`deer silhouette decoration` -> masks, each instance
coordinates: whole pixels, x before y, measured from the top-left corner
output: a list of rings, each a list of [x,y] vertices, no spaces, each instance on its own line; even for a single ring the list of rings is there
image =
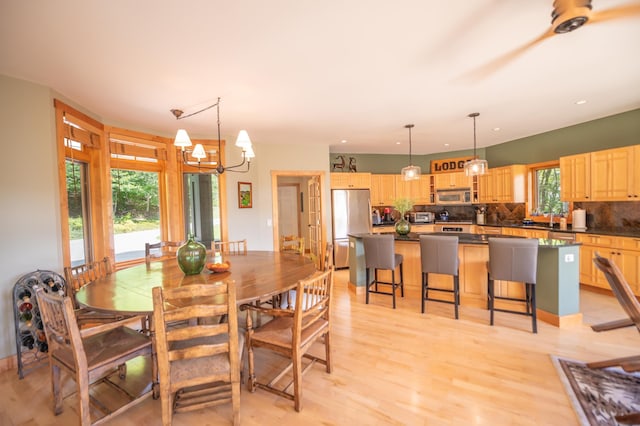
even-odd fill
[[[349,157],[349,163],[348,168],[350,172],[357,172],[356,165],[356,159],[353,157]]]
[[[332,163],[333,171],[334,171],[337,169],[344,171],[345,166],[346,164],[344,156],[340,155],[338,155],[335,159],[341,161]]]

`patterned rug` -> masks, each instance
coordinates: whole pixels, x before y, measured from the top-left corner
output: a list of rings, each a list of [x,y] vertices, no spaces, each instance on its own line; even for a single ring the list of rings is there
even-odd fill
[[[621,368],[590,369],[584,363],[565,359],[552,356],[554,364],[569,396],[578,417],[582,425],[592,426],[601,425],[618,425],[615,419],[616,415],[640,412],[640,373],[626,373]]]

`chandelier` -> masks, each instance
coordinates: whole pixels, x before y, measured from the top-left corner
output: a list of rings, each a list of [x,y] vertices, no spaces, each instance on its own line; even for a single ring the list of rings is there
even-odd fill
[[[230,166],[226,166],[222,165],[221,150],[220,121],[220,106],[221,98],[217,97],[217,102],[202,109],[186,115],[179,109],[170,109],[171,113],[179,120],[193,116],[215,107],[217,112],[217,134],[218,138],[217,159],[215,165],[202,164],[202,160],[208,157],[203,145],[199,143],[191,150],[187,149],[193,145],[189,136],[185,129],[179,129],[176,134],[174,145],[181,148],[182,158],[183,164],[190,165],[194,162],[188,158],[189,153],[197,163],[199,170],[201,168],[214,170],[216,174],[221,174],[227,171],[245,173],[249,171],[251,159],[255,157],[250,138],[246,130],[240,130],[235,145],[242,149],[242,161],[238,164]],[[246,165],[246,169],[238,169]]]
[[[474,138],[473,159],[465,163],[464,167],[465,175],[468,176],[474,176],[483,175],[487,173],[488,168],[488,164],[486,160],[479,159],[476,154],[476,117],[480,115],[477,111],[468,115],[468,117],[473,118],[474,128]]]

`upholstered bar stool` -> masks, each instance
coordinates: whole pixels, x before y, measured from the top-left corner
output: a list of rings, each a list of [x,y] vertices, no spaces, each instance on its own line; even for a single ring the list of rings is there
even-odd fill
[[[490,324],[493,325],[494,319],[494,311],[513,313],[532,317],[532,327],[533,333],[537,333],[537,323],[535,290],[538,252],[538,239],[512,238],[489,238],[488,289],[490,316]],[[525,298],[503,296],[496,296],[494,280],[522,282],[525,286]],[[495,308],[496,299],[525,303],[525,311],[520,311]]]
[[[459,315],[460,294],[459,291],[459,269],[458,246],[459,241],[458,236],[450,236],[420,235],[420,247],[422,279],[422,292],[421,303],[422,313],[425,313],[425,300],[453,304],[454,306],[455,318],[458,319]],[[451,275],[453,279],[453,289],[447,289],[439,287],[429,286],[429,273],[433,273]],[[453,294],[453,300],[429,297],[429,290],[433,291],[451,293]]]
[[[393,308],[396,309],[396,289],[400,287],[401,295],[404,298],[403,273],[403,256],[395,253],[395,241],[393,235],[381,235],[372,234],[363,237],[366,272],[366,303],[369,304],[369,294],[372,293],[391,295],[393,299]],[[378,280],[378,270],[391,270],[391,281],[387,282]],[[379,289],[379,284],[392,286],[390,291],[384,291]],[[399,266],[400,280],[397,284],[395,281],[395,271]],[[373,282],[370,279],[370,269],[374,270]]]

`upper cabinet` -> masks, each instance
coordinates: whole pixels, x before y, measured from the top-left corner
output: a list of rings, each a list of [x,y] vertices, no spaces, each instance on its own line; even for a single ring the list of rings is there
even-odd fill
[[[636,201],[640,200],[640,145],[636,145],[631,147],[630,146],[632,162],[628,170],[629,174],[629,181],[630,187],[629,196],[629,200],[633,200]]]
[[[597,201],[640,201],[640,146],[634,146],[591,152],[591,190],[592,200]]]
[[[508,166],[493,168],[486,174],[478,177],[478,198],[480,203],[505,203],[503,202],[516,203],[525,202],[526,192],[526,166],[521,165]]]
[[[468,176],[463,172],[454,172],[450,173],[443,173],[431,175],[434,177],[435,187],[436,190],[441,189],[464,188],[471,188],[472,184],[472,178]]]
[[[396,175],[392,174],[373,174],[371,177],[371,202],[372,206],[390,206],[396,198]]]
[[[594,200],[605,201],[615,201],[626,200],[630,197],[629,186],[629,174],[633,167],[632,160],[629,156],[631,150],[628,147],[608,150],[591,152],[591,195]]]
[[[371,173],[348,173],[330,173],[330,181],[331,189],[371,189]]]
[[[566,201],[640,201],[640,145],[631,146],[569,156],[560,158],[561,188],[561,200]]]
[[[561,200],[566,201],[591,201],[591,154],[589,153],[560,157]]]
[[[431,177],[434,175],[426,175],[422,174],[418,180],[404,181],[401,175],[395,175],[396,198],[408,198],[412,200],[414,204],[419,205],[433,204],[433,200],[431,188]]]

